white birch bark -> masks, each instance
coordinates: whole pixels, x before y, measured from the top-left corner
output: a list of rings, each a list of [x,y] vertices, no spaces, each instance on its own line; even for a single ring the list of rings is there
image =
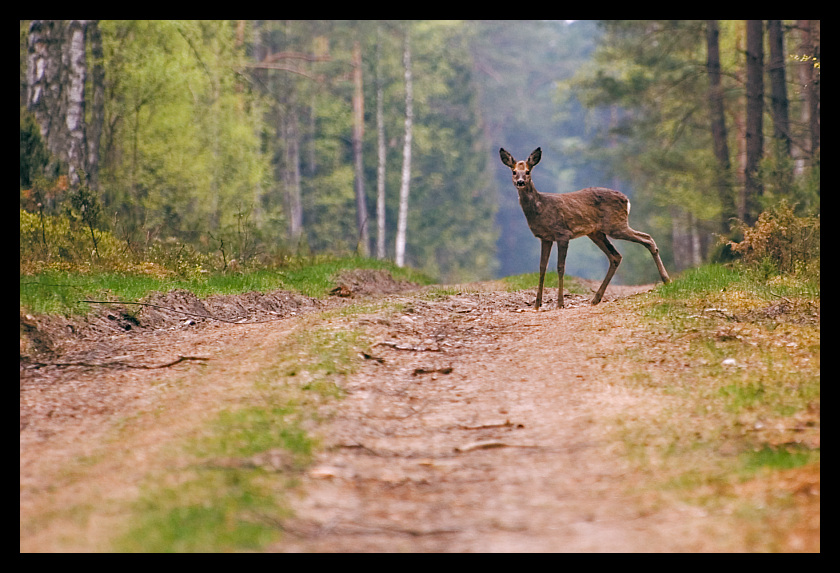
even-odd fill
[[[381,74],[381,29],[377,25],[376,70],[376,112],[378,161],[377,172],[377,241],[376,256],[380,259],[386,259],[386,223],[385,200],[385,184],[386,150],[384,124],[383,97],[383,88]]]
[[[403,154],[398,221],[396,244],[395,262],[400,267],[404,266],[405,262],[406,231],[407,227],[408,205],[410,186],[411,154],[413,119],[413,95],[411,65],[411,57],[409,32],[407,27],[405,38],[404,57],[406,101],[405,122],[405,140]]]
[[[68,177],[71,185],[78,185],[80,180],[78,171],[85,168],[86,162],[85,115],[85,89],[86,71],[85,40],[87,20],[70,20],[68,27],[68,47],[67,54],[68,86],[66,124],[69,138],[68,145]]]

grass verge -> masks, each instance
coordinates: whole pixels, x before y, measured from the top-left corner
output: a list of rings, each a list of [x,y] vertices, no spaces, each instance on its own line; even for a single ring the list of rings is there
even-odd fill
[[[397,279],[406,280],[420,284],[432,284],[431,278],[411,269],[398,267],[391,262],[357,257],[318,257],[313,259],[296,259],[280,269],[259,269],[233,273],[198,273],[187,277],[167,276],[157,273],[137,273],[49,271],[20,275],[20,306],[35,314],[83,315],[89,311],[89,305],[78,302],[83,299],[107,299],[137,302],[153,291],[166,292],[176,289],[185,289],[202,298],[215,294],[240,294],[253,291],[292,290],[312,297],[323,298],[334,285],[334,277],[343,270],[356,269],[374,269],[387,270]]]
[[[626,384],[667,396],[667,406],[649,420],[618,420],[628,457],[648,476],[648,487],[662,495],[674,495],[712,511],[723,511],[741,520],[737,535],[743,535],[746,546],[758,550],[819,551],[820,397],[820,370],[819,285],[803,280],[780,276],[764,278],[748,270],[713,265],[694,270],[644,296],[619,301],[617,306],[632,309],[642,322],[636,336],[629,338],[625,354],[608,359],[616,369],[624,367]]]

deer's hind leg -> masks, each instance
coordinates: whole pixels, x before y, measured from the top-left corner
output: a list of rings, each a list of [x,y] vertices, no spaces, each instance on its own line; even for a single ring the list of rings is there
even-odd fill
[[[587,236],[606,254],[609,260],[609,268],[605,278],[595,295],[591,301],[591,305],[596,305],[601,301],[606,289],[612,278],[622,259],[621,255],[610,242],[607,237],[603,232],[597,231]]]
[[[627,225],[624,229],[609,234],[611,236],[618,239],[626,240],[642,244],[649,250],[654,260],[663,283],[670,283],[670,278],[662,262],[659,254],[659,250],[653,238],[648,234],[634,230]]]

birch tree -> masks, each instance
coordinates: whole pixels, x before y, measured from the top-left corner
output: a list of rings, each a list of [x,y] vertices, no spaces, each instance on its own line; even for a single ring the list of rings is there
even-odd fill
[[[401,180],[397,234],[396,238],[395,261],[398,266],[402,267],[405,263],[406,234],[408,213],[408,205],[410,185],[413,117],[413,95],[410,40],[410,26],[407,22],[405,33],[403,58],[405,74],[405,134]]]
[[[80,181],[79,170],[84,169],[86,162],[85,119],[85,86],[87,71],[85,52],[85,43],[87,20],[69,20],[67,39],[68,45],[67,50],[63,51],[68,82],[66,124],[68,139],[67,149],[68,171],[68,178],[71,185],[76,186]]]
[[[62,97],[62,50],[64,43],[64,26],[62,20],[32,20],[29,25],[27,67],[27,109],[32,112],[39,126],[41,135],[49,153],[61,160],[66,160],[66,129],[64,119],[65,101]]]
[[[377,24],[375,72],[376,107],[377,145],[377,241],[376,256],[380,259],[386,259],[386,200],[385,202],[386,151],[383,100],[384,100],[381,58],[382,39],[381,34],[381,26]]]

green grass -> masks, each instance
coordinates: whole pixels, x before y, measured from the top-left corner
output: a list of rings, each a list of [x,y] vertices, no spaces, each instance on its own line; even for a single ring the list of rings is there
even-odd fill
[[[186,289],[201,298],[216,294],[232,295],[255,291],[264,292],[281,289],[297,291],[308,296],[323,298],[334,285],[334,277],[344,269],[379,269],[389,271],[395,278],[428,285],[433,282],[431,278],[413,269],[400,268],[389,262],[358,257],[334,258],[320,257],[315,259],[301,259],[279,269],[263,269],[247,271],[243,273],[208,273],[186,278],[163,278],[137,273],[86,273],[59,271],[47,271],[32,275],[20,275],[20,306],[35,314],[51,314],[80,315],[89,312],[91,306],[79,300],[121,300],[138,302],[152,291],[166,292],[177,289]]]
[[[708,265],[687,270],[671,282],[659,286],[657,292],[664,299],[680,299],[696,297],[708,292],[721,291],[741,280],[744,273],[736,269],[720,265]]]
[[[794,444],[773,446],[768,445],[743,453],[739,456],[745,477],[749,476],[763,470],[784,470],[798,468],[808,464],[820,462],[820,449],[810,449]]]
[[[290,513],[279,500],[267,473],[263,469],[228,469],[205,470],[176,486],[147,488],[136,507],[131,530],[116,542],[114,549],[121,552],[166,553],[251,551],[260,549],[278,538],[279,532],[277,523]]]
[[[662,298],[675,300],[701,297],[710,293],[733,291],[740,291],[765,300],[777,299],[783,296],[794,296],[810,298],[820,298],[820,286],[819,281],[810,277],[797,277],[786,275],[768,275],[756,268],[711,264],[687,270],[669,284],[658,285],[657,292]]]

